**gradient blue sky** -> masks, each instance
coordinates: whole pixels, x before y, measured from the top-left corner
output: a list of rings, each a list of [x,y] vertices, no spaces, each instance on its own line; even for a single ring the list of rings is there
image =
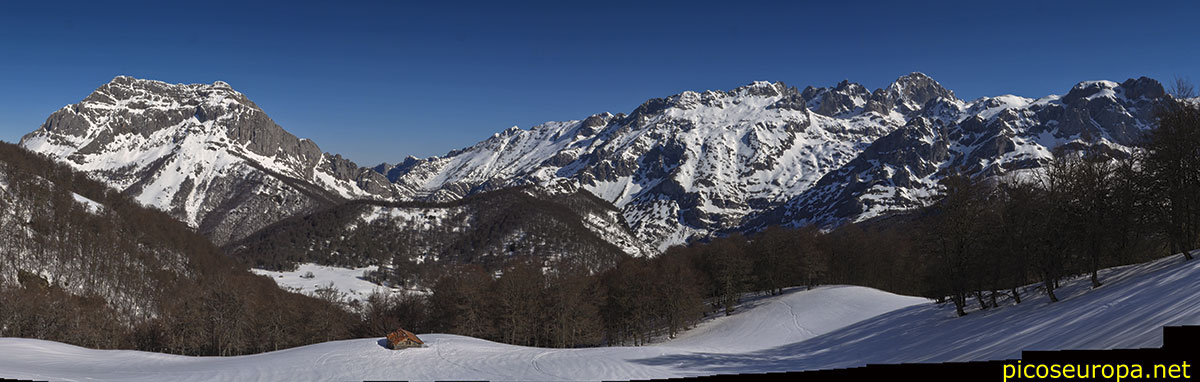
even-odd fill
[[[526,128],[550,120],[580,119],[603,111],[627,113],[645,100],[689,90],[727,90],[757,80],[783,81],[792,86],[827,86],[847,78],[874,90],[911,71],[925,72],[965,99],[1008,93],[1033,97],[1064,93],[1077,81],[1097,79],[1122,80],[1143,74],[1167,82],[1177,76],[1200,80],[1200,2],[1151,3],[1141,2],[878,2],[835,1],[778,3],[745,1],[527,2],[329,2],[325,3],[153,2],[140,3],[0,1],[0,139],[12,142],[38,127],[51,112],[79,100],[118,74],[178,83],[225,81],[250,97],[284,128],[365,165],[402,160],[406,155],[429,156],[470,145],[512,125]]]

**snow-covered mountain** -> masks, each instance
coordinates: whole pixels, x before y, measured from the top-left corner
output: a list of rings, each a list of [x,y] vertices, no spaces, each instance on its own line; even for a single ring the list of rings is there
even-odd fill
[[[887,88],[868,93],[863,86],[844,82],[833,88],[796,90],[781,83],[758,82],[727,92],[686,92],[669,97],[649,100],[627,115],[598,114],[579,121],[551,122],[525,130],[513,127],[473,146],[425,160],[410,158],[400,165],[376,167],[414,199],[451,200],[479,191],[528,183],[543,183],[566,179],[621,208],[637,236],[660,249],[714,232],[740,228],[746,216],[785,202],[811,187],[821,176],[844,165],[875,140],[903,126],[925,104],[935,98],[958,103],[951,92],[923,74],[915,73],[900,78]]]
[[[830,226],[924,205],[935,191],[936,182],[950,170],[992,175],[1044,165],[1058,146],[1082,147],[1095,142],[1123,152],[1151,127],[1155,108],[1167,96],[1160,83],[1145,77],[1122,82],[1092,81],[1080,83],[1064,95],[1031,99],[1010,95],[962,101],[927,75],[913,72],[872,93],[862,86],[845,80],[833,87],[797,90],[780,83],[759,82],[727,92],[688,92],[646,102],[628,115],[597,114],[581,121],[551,122],[525,130],[513,127],[475,145],[443,156],[375,167],[398,186],[405,197],[422,200],[451,200],[484,190],[520,184],[568,180],[621,208],[637,236],[660,249],[713,234],[755,230],[772,224]]]
[[[236,239],[286,217],[315,210],[348,199],[395,197],[387,180],[378,173],[361,168],[338,155],[323,153],[314,142],[297,138],[274,123],[258,106],[224,82],[184,85],[119,76],[76,104],[68,105],[52,114],[40,128],[22,138],[20,145],[65,162],[130,195],[143,204],[164,210],[220,243]]]
[[[545,123],[528,129],[510,128],[474,145],[440,156],[362,168],[284,131],[240,93],[219,82],[212,85],[174,85],[119,76],[80,103],[56,111],[41,128],[23,138],[22,145],[67,162],[151,205],[167,211],[221,243],[230,243],[283,218],[302,215],[351,199],[446,202],[492,190],[532,184],[548,189],[583,189],[616,206],[633,232],[652,251],[716,234],[751,231],[773,224],[830,226],[924,205],[935,190],[936,181],[951,171],[991,175],[1041,166],[1058,146],[1076,148],[1099,143],[1117,152],[1126,151],[1153,122],[1153,111],[1168,96],[1158,82],[1144,77],[1119,83],[1107,81],[1084,81],[1065,94],[1032,99],[1009,95],[964,101],[923,73],[911,73],[874,92],[846,80],[832,87],[796,89],[780,83],[758,82],[729,91],[688,92],[647,101],[628,114],[599,113],[581,120]]]

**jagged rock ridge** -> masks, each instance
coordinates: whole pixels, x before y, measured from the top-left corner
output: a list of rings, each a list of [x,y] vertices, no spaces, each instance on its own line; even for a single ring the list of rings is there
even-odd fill
[[[1053,158],[1056,150],[1072,151],[1095,145],[1114,155],[1123,155],[1136,146],[1143,133],[1153,127],[1154,113],[1168,97],[1161,84],[1143,76],[1119,84],[1111,81],[1091,81],[1079,83],[1063,96],[1048,96],[1036,100],[1014,96],[985,97],[968,103],[931,102],[904,127],[876,141],[843,167],[824,176],[812,188],[781,205],[751,218],[744,230],[777,224],[792,226],[815,224],[827,227],[850,221],[858,221],[890,212],[915,208],[930,203],[930,197],[936,194],[937,180],[953,172],[977,176],[995,176],[1039,168]]]

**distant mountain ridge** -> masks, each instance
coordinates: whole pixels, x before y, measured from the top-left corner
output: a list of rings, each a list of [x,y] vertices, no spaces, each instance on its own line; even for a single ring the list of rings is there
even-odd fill
[[[655,250],[713,235],[751,231],[770,225],[837,225],[926,204],[940,177],[951,171],[990,175],[1042,166],[1057,146],[1078,147],[1099,144],[1121,153],[1153,124],[1153,110],[1168,96],[1159,82],[1145,77],[1120,82],[1084,81],[1065,94],[1032,99],[1008,95],[963,101],[927,75],[913,72],[874,92],[848,80],[831,87],[797,89],[780,83],[758,82],[729,91],[688,92],[647,101],[628,114],[600,113],[581,120],[545,123],[528,129],[509,128],[474,145],[440,156],[363,168],[339,156],[323,153],[310,141],[298,139],[275,125],[257,106],[222,82],[206,85],[180,85],[118,77],[81,102],[54,113],[40,129],[22,138],[22,145],[64,161],[189,223],[219,243],[229,243],[287,217],[304,215],[350,200],[447,202],[484,192],[525,185],[584,190],[617,207],[634,235]]]
[[[1144,77],[1119,83],[1108,81],[1090,81],[1077,84],[1064,96],[1048,96],[1036,100],[1014,96],[986,97],[967,103],[931,102],[921,114],[910,119],[904,127],[876,141],[843,167],[824,176],[812,188],[772,210],[757,215],[748,226],[816,224],[826,226],[878,216],[889,212],[920,207],[936,192],[937,180],[950,172],[991,176],[1038,168],[1054,156],[1054,149],[1078,150],[1090,145],[1098,145],[1113,153],[1127,153],[1154,124],[1154,112],[1168,96],[1158,81]]]
[[[440,157],[409,161],[388,171],[389,178],[413,197],[440,200],[454,199],[479,191],[529,183],[539,184],[565,178],[621,208],[637,235],[661,250],[668,246],[739,226],[745,216],[805,190],[822,175],[843,165],[871,142],[904,124],[905,115],[894,111],[885,115],[861,112],[866,108],[882,108],[924,100],[899,87],[850,103],[855,109],[835,118],[811,112],[806,105],[823,99],[804,100],[800,92],[781,83],[758,82],[727,92],[685,92],[671,97],[648,100],[628,115],[597,114],[581,121],[551,122],[527,130],[509,129],[469,148]],[[914,83],[932,81],[919,74],[903,80]]]
[[[551,122],[525,130],[511,128],[473,146],[431,159],[410,158],[399,165],[375,167],[412,197],[443,200],[510,185],[567,179],[621,208],[637,235],[660,249],[715,234],[752,231],[771,225],[797,226],[811,224],[828,227],[925,205],[934,193],[937,179],[951,171],[990,175],[1042,166],[1057,146],[1081,147],[1098,143],[1123,152],[1153,125],[1153,111],[1168,96],[1159,82],[1144,77],[1123,82],[1087,81],[1075,86],[1065,95],[1032,99],[1008,95],[963,101],[925,74],[911,72],[885,87],[871,91],[847,80],[828,88],[807,87],[802,92],[781,83],[758,82],[727,92],[686,92],[670,97],[649,100],[628,115],[597,114],[581,121]]]

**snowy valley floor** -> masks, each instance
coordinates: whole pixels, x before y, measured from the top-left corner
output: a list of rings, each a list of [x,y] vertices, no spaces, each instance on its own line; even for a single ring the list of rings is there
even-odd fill
[[[921,298],[901,296],[863,287],[827,286],[808,291],[796,288],[781,296],[754,300],[733,316],[713,319],[675,339],[648,346],[575,349],[549,349],[512,346],[456,335],[422,334],[429,347],[394,351],[382,348],[380,338],[337,341],[255,355],[232,357],[190,357],[133,351],[92,350],[55,342],[0,337],[0,377],[46,380],[337,380],[392,379],[582,380],[648,378],[735,373],[749,373],[853,367],[873,363],[930,362],[1020,358],[1021,350],[1141,348],[1161,346],[1164,325],[1200,325],[1200,259],[1185,263],[1179,255],[1147,263],[1110,269],[1101,273],[1105,285],[1092,291],[1086,277],[1065,281],[1058,293],[1062,301],[1051,304],[1044,294],[1030,290],[1022,304],[975,312],[957,319],[951,305],[938,305]]]

